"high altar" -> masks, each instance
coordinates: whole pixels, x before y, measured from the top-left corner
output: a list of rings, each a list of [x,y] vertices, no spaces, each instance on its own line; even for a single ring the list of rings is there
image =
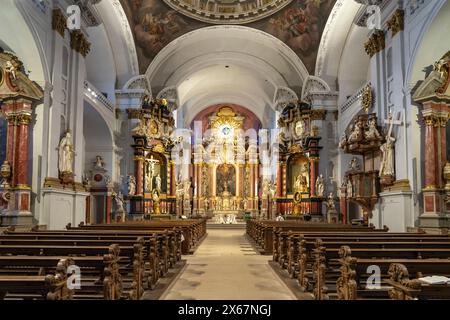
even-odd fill
[[[256,212],[258,208],[257,180],[258,174],[258,161],[256,136],[246,142],[244,138],[243,125],[245,118],[230,107],[225,106],[221,108],[209,118],[208,128],[203,139],[199,140],[194,147],[194,198],[193,209],[195,214],[202,214],[206,213],[210,216],[215,216],[221,214],[231,214],[242,215],[244,211]]]

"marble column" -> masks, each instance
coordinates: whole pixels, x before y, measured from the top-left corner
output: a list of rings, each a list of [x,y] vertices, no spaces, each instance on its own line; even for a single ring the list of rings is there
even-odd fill
[[[425,117],[425,179],[425,188],[428,189],[437,188],[436,161],[436,149],[435,151],[436,143],[436,137],[435,135],[436,131],[435,127],[436,121],[435,117],[430,115]]]
[[[32,224],[31,203],[31,192],[28,169],[30,160],[28,155],[29,145],[29,126],[31,122],[32,106],[32,102],[22,98],[16,98],[9,100],[5,100],[2,106],[3,113],[6,115],[8,121],[7,138],[7,153],[6,158],[9,162],[11,166],[11,174],[10,183],[11,201],[8,203],[8,207],[2,218],[3,224]]]
[[[145,195],[144,194],[143,175],[144,158],[140,156],[136,156],[134,160],[135,160],[135,166],[136,186],[136,195],[141,196]]]

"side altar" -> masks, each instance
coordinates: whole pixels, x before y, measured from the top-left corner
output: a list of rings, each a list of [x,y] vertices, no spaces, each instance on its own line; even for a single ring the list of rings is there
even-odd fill
[[[171,137],[174,127],[175,122],[172,113],[169,109],[167,101],[163,99],[159,100],[152,99],[148,96],[144,96],[140,109],[127,109],[130,119],[138,119],[139,123],[132,131],[134,142],[132,146],[134,150],[134,176],[129,177],[129,190],[128,199],[130,202],[130,214],[136,219],[144,218],[147,219],[160,219],[165,218],[169,219],[176,214],[176,194],[175,165],[171,158],[171,151],[176,143]]]

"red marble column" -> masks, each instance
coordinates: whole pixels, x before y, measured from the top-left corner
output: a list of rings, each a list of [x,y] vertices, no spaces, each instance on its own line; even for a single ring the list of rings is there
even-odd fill
[[[278,164],[277,173],[277,182],[276,197],[281,198],[283,197],[283,162],[279,162]],[[277,203],[276,208],[276,212],[273,214],[275,215],[279,214],[277,213],[284,214],[282,206],[282,203],[278,202]]]
[[[425,188],[437,188],[436,162],[436,142],[435,131],[436,133],[435,127],[436,119],[432,116],[425,116],[425,126],[426,124],[425,131]]]
[[[29,158],[28,154],[29,144],[29,125],[31,120],[31,116],[27,114],[23,114],[18,116],[17,138],[16,148],[17,147],[16,165],[15,167],[17,174],[17,186],[22,187],[29,187],[28,174],[28,164]]]
[[[112,196],[108,195],[106,198],[106,205],[105,219],[106,224],[110,224],[111,223],[112,205],[112,200],[113,200]]]
[[[440,181],[439,186],[444,189],[446,183],[443,178],[443,170],[447,162],[447,157],[446,134],[446,130],[448,119],[448,115],[445,116],[447,117],[442,117],[439,119],[440,141],[440,149],[439,147],[440,155],[440,159],[439,172],[442,173],[438,175]],[[444,104],[443,107],[444,107],[446,111],[449,107]]]
[[[136,186],[136,195],[143,196],[144,192],[143,179],[143,170],[144,160],[143,158],[138,156],[139,157],[135,157],[135,166]]]

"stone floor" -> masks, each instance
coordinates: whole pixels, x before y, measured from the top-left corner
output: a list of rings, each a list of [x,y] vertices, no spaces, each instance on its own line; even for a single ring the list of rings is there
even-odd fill
[[[185,257],[187,261],[186,268],[162,296],[161,300],[284,300],[292,300],[296,298],[270,267],[268,261],[271,257],[257,254],[245,236],[245,230],[225,229],[208,229],[208,236],[199,247],[194,255]]]

